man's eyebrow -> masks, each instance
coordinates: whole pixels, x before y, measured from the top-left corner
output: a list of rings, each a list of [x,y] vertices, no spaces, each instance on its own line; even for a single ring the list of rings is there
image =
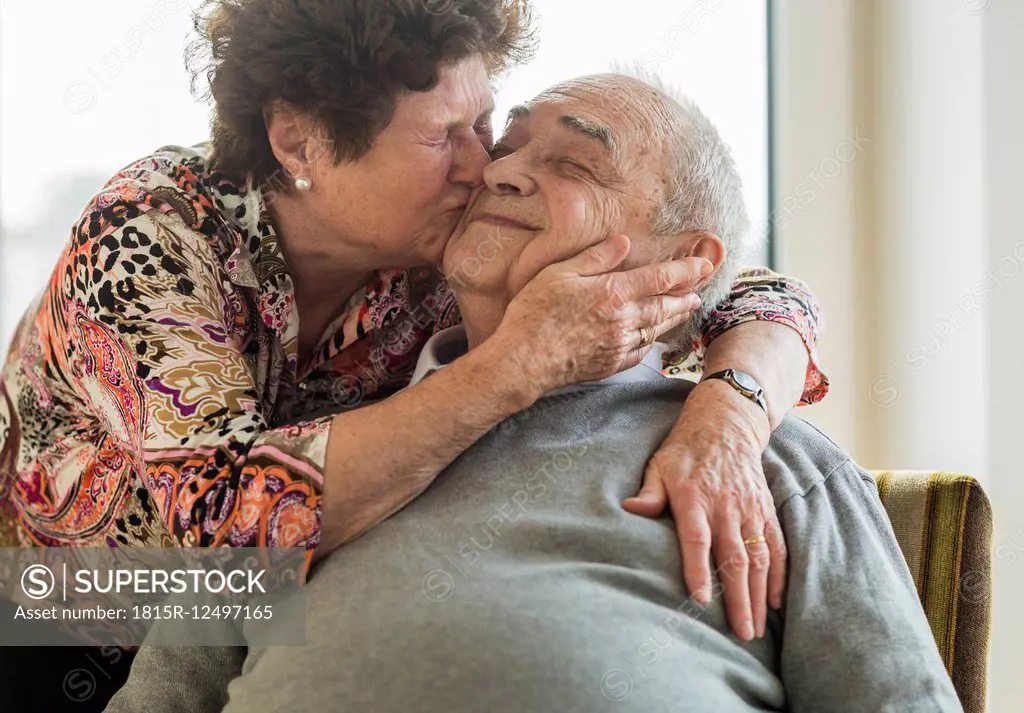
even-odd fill
[[[611,130],[606,126],[577,116],[567,115],[559,117],[559,123],[564,126],[578,133],[601,142],[609,153],[614,154],[614,143]]]
[[[512,107],[509,111],[509,117],[512,119],[528,116],[531,112],[530,107],[526,104],[519,104]]]
[[[531,112],[529,106],[524,103],[513,106],[509,111],[504,129],[504,133],[507,133],[511,127],[512,123],[517,119],[529,116]]]

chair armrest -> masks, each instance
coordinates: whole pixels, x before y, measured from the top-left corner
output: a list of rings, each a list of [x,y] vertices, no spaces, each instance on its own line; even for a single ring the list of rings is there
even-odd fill
[[[992,512],[988,498],[975,478],[962,474],[916,471],[878,471],[873,473],[883,503],[911,573],[938,647],[966,713],[983,713],[985,709],[988,655],[991,628]]]

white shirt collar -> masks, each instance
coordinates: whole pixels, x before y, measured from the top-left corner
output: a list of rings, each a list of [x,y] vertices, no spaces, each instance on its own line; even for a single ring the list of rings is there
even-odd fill
[[[443,367],[468,352],[468,344],[464,327],[459,325],[438,332],[429,339],[421,353],[410,384],[414,385],[434,371]],[[587,382],[562,388],[550,393],[549,395],[602,386],[668,379],[662,372],[662,356],[667,346],[656,342],[641,362],[630,368],[598,381]]]

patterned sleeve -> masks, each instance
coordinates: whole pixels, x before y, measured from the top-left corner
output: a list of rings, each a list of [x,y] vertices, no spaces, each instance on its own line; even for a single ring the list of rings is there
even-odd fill
[[[324,459],[331,421],[330,417],[271,430],[263,417],[252,367],[232,326],[235,317],[214,250],[203,236],[189,229],[177,215],[144,205],[127,205],[118,220],[100,222],[96,213],[76,228],[71,249],[62,265],[61,306],[56,310],[67,345],[67,373],[89,412],[97,414],[101,424],[92,462],[83,465],[83,478],[121,462],[131,463],[175,545],[305,547],[309,556],[318,543]]]
[[[784,324],[797,331],[808,351],[809,359],[800,406],[818,402],[828,393],[829,379],[821,370],[816,345],[820,325],[819,306],[807,287],[801,281],[778,274],[766,268],[746,268],[737,278],[728,297],[710,312],[688,359],[684,353],[676,352],[666,358],[666,364],[672,359],[688,363],[702,363],[705,350],[715,339],[728,330],[746,322],[761,320]],[[677,372],[688,368],[677,364],[674,368]]]

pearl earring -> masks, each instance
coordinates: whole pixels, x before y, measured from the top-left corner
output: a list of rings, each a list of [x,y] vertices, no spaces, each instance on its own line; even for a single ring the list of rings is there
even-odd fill
[[[312,185],[311,181],[306,178],[296,178],[294,184],[296,189],[300,191],[308,191],[311,189]]]

